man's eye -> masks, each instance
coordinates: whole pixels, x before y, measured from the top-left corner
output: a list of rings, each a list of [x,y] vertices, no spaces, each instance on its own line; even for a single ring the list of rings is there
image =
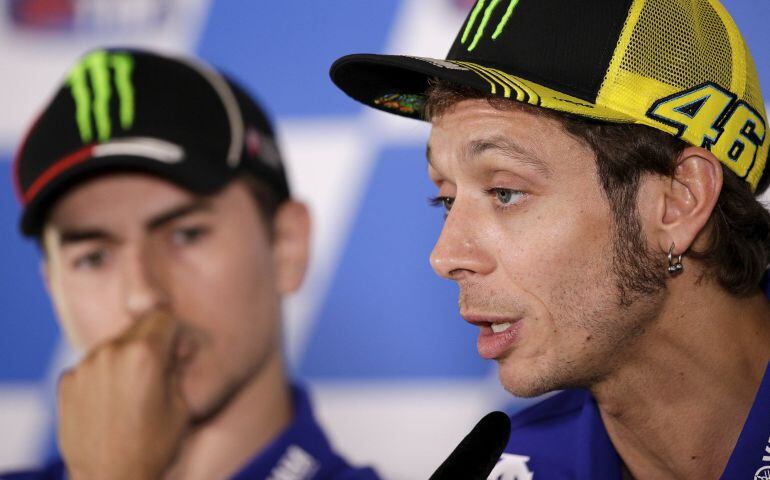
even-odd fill
[[[207,233],[207,229],[196,227],[191,228],[182,228],[172,231],[172,242],[177,245],[188,245],[193,244],[201,240],[203,236]]]
[[[99,268],[103,266],[106,260],[106,252],[101,249],[90,252],[75,259],[74,264],[75,269],[95,269]]]
[[[443,207],[447,213],[451,210],[453,203],[455,199],[453,197],[441,196],[436,196],[438,197],[433,197],[429,199],[430,205],[436,207]]]
[[[494,195],[497,201],[503,206],[507,206],[512,204],[516,202],[523,194],[522,192],[517,190],[504,188],[492,188],[487,191],[490,195]]]

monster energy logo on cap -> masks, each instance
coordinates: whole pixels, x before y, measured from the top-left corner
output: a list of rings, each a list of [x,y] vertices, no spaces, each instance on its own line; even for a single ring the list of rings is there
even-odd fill
[[[471,43],[467,48],[469,52],[475,49],[478,43],[483,36],[490,19],[495,10],[502,0],[491,0],[484,11],[480,24],[476,27],[476,31]],[[474,8],[471,13],[461,38],[461,43],[465,44],[469,37],[478,17],[485,6],[486,0],[478,0]],[[491,36],[492,40],[496,40],[500,35],[507,24],[514,10],[518,4],[520,0],[509,0],[508,8],[498,23],[496,28]]]
[[[94,141],[91,116],[96,128],[96,136],[101,143],[111,138],[112,132],[112,125],[109,108],[112,95],[112,83],[110,79],[110,69],[114,70],[114,82],[119,98],[119,117],[121,126],[125,131],[133,126],[135,111],[133,86],[131,79],[134,63],[132,56],[125,53],[110,53],[100,49],[84,57],[70,72],[67,81],[76,105],[76,119],[81,139],[85,144]]]

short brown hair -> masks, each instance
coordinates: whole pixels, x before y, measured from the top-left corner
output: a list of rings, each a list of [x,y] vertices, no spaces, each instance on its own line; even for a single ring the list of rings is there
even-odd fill
[[[587,145],[595,153],[598,176],[619,230],[636,230],[630,223],[637,215],[637,195],[642,175],[651,173],[672,178],[678,156],[689,144],[671,135],[644,125],[611,123],[553,111],[498,97],[467,87],[440,80],[433,80],[428,90],[424,113],[426,121],[438,117],[460,101],[468,99],[486,99],[492,107],[502,110],[518,109],[556,120],[572,136]],[[709,275],[728,291],[737,296],[747,296],[756,292],[770,260],[770,214],[751,192],[748,184],[723,165],[723,186],[718,200],[705,230],[708,236],[706,247],[701,251],[689,251],[688,256],[703,262]],[[768,175],[763,175],[757,194],[767,189]]]
[[[242,181],[247,188],[264,222],[271,240],[274,234],[273,221],[276,213],[284,201],[276,190],[266,182],[250,172],[243,172],[236,179]]]

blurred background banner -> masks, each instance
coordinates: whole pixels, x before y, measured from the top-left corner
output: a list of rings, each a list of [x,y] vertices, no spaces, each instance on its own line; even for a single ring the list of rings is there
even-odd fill
[[[424,151],[428,125],[363,108],[339,92],[328,79],[328,67],[338,56],[356,52],[395,53],[444,57],[473,0],[328,0],[324,1],[210,0],[3,0],[0,5],[0,319],[0,471],[37,464],[50,455],[54,444],[55,386],[58,374],[72,359],[55,322],[39,273],[40,258],[35,246],[17,235],[18,207],[11,179],[13,153],[27,127],[75,59],[92,47],[130,45],[200,57],[241,81],[274,116],[295,196],[309,203],[314,217],[313,259],[305,287],[285,303],[286,351],[294,374],[308,383],[321,420],[337,447],[353,461],[374,464],[388,479],[425,479],[485,412],[500,408],[512,411],[527,404],[508,395],[498,386],[496,366],[480,359],[475,350],[476,329],[464,323],[458,314],[456,286],[433,275],[427,257],[440,231],[443,213],[428,206],[427,198],[435,193],[425,173]],[[770,93],[770,29],[770,2],[763,0],[725,0],[725,4],[743,32],[758,64],[764,94]]]

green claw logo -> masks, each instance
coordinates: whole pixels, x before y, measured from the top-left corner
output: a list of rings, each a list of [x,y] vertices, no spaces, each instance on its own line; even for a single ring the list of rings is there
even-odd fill
[[[503,0],[492,0],[484,11],[482,19],[477,28],[471,44],[466,48],[469,52],[475,49],[475,48],[482,37],[492,15],[499,4]],[[461,43],[465,44],[478,17],[485,6],[486,0],[478,0],[468,20],[461,39]],[[519,0],[509,0],[509,4],[505,13],[499,22],[491,37],[495,41],[502,32],[519,2]]]
[[[134,92],[131,76],[133,69],[133,59],[130,55],[123,53],[109,53],[103,50],[94,52],[85,57],[73,68],[68,77],[67,81],[76,105],[76,119],[82,143],[90,143],[94,138],[91,117],[93,115],[99,142],[103,142],[111,138],[112,130],[109,108],[112,92],[112,83],[110,77],[110,67],[114,72],[114,82],[119,98],[119,116],[121,125],[124,130],[132,127],[134,120]]]

